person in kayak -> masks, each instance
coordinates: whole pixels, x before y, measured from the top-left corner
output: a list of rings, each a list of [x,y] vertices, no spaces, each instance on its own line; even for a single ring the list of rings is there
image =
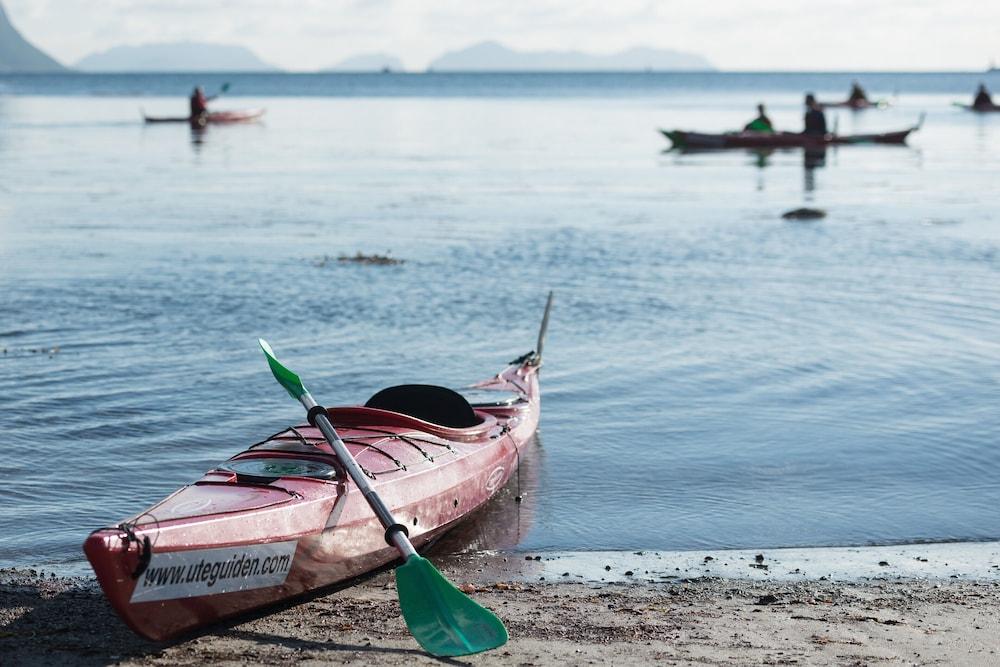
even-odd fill
[[[860,104],[869,102],[865,91],[860,85],[858,81],[854,80],[852,83],[851,91],[847,101],[851,104]]]
[[[766,114],[764,104],[757,104],[758,116],[744,126],[743,130],[745,132],[774,133],[773,123]]]
[[[202,117],[208,113],[208,102],[214,100],[217,96],[206,97],[202,88],[200,86],[195,88],[190,98],[190,118],[195,119]]]
[[[974,108],[993,107],[993,102],[990,94],[985,85],[981,83],[978,88],[972,105]]]
[[[821,106],[817,101],[813,93],[806,94],[805,103],[807,109],[804,118],[804,134],[811,135],[823,135],[827,134],[827,128],[826,119]]]

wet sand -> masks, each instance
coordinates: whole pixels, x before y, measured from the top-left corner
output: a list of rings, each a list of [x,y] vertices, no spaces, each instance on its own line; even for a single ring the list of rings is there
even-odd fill
[[[28,570],[0,570],[0,665],[95,665],[240,664],[251,663],[412,665],[441,663],[488,665],[637,664],[656,661],[677,664],[1000,664],[1000,582],[993,580],[887,578],[847,583],[828,581],[768,581],[714,577],[658,582],[643,580],[613,582],[496,580],[497,568],[484,566],[479,556],[445,561],[443,572],[504,618],[512,638],[501,650],[452,661],[439,661],[421,652],[400,619],[391,572],[383,572],[355,586],[262,615],[214,627],[206,633],[167,644],[150,643],[135,636],[116,617],[90,578],[60,578]]]

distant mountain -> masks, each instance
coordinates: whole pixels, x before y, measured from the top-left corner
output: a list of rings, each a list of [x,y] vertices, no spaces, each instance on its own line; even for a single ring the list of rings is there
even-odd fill
[[[384,53],[356,54],[323,71],[354,72],[377,72],[387,70],[400,73],[404,68],[402,61],[397,57]]]
[[[24,39],[16,29],[11,24],[1,3],[0,6],[0,72],[44,72],[63,71],[65,67]]]
[[[715,69],[708,60],[699,55],[665,49],[635,48],[609,55],[598,55],[575,51],[514,51],[497,42],[487,41],[456,51],[446,53],[431,63],[428,69],[435,71],[634,71],[657,70],[710,70]]]
[[[277,71],[276,67],[263,61],[250,50],[242,46],[189,42],[148,44],[135,46],[119,46],[83,57],[76,65],[79,69],[94,72],[167,72]]]

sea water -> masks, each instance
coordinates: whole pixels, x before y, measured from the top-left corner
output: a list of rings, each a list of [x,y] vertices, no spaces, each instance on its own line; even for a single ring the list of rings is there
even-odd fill
[[[893,102],[889,109],[828,114],[840,132],[881,132],[925,122],[906,147],[860,146],[830,150],[818,164],[799,152],[670,153],[658,127],[724,131],[746,123],[762,100],[780,128],[800,129],[802,92],[842,99],[853,75],[597,74],[591,75],[85,75],[0,77],[0,566],[79,566],[86,533],[132,515],[267,434],[302,420],[301,409],[274,383],[255,342],[263,335],[324,404],[361,403],[383,386],[411,381],[459,386],[486,377],[533,346],[547,290],[556,293],[542,373],[543,407],[539,436],[512,491],[452,543],[540,551],[800,547],[1000,538],[1000,118],[974,115],[949,104],[969,99],[980,75],[864,75],[872,96]],[[267,107],[263,123],[192,130],[184,125],[144,126],[139,114],[183,115],[192,85],[216,86],[232,83],[217,108]],[[336,260],[356,252],[390,254],[403,264],[371,267]],[[782,212],[803,205],[828,211],[821,221],[785,221]]]

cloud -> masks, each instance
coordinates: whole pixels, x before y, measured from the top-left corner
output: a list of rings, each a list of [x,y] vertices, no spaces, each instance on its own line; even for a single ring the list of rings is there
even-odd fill
[[[642,0],[445,0],[139,0],[3,0],[14,22],[32,41],[67,63],[89,53],[120,44],[188,40],[247,45],[265,60],[293,70],[318,69],[360,52],[382,51],[399,55],[409,68],[420,69],[442,52],[490,38],[517,48],[574,49],[606,53],[638,45],[680,49],[703,54],[725,69],[978,69],[1000,54],[995,27],[1000,19],[1000,4],[957,0],[948,3],[925,0],[845,0],[841,2],[804,4],[798,0],[717,1],[704,3]]]

